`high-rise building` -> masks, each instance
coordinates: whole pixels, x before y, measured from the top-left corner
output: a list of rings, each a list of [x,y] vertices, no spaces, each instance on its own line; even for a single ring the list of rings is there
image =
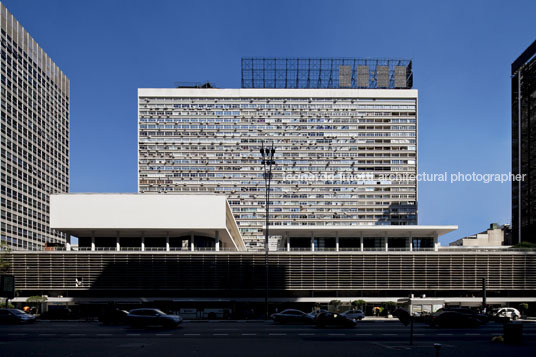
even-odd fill
[[[536,243],[536,40],[512,63],[512,173],[524,175],[523,180],[512,183],[512,235],[514,244],[524,241]]]
[[[49,229],[49,195],[53,193],[68,192],[69,178],[69,80],[65,75],[6,8],[0,3],[1,41],[1,235],[1,241],[6,242],[13,249],[27,249],[34,250],[43,249],[46,244],[65,243],[65,234]]]
[[[139,192],[156,192],[171,193],[186,192],[219,193],[227,196],[247,247],[253,249],[263,247],[262,230],[265,220],[265,187],[259,150],[262,145],[274,146],[276,152],[270,202],[270,226],[301,225],[327,226],[332,225],[417,225],[417,141],[417,90],[412,89],[411,61],[397,60],[321,59],[245,59],[242,63],[242,89],[217,89],[209,84],[167,89],[138,89],[139,153]]]

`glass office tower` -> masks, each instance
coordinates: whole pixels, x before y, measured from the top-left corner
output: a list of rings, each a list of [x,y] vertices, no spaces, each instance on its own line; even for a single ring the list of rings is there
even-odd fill
[[[524,180],[512,183],[512,235],[514,244],[525,241],[536,243],[536,40],[512,63],[512,173],[525,175]]]

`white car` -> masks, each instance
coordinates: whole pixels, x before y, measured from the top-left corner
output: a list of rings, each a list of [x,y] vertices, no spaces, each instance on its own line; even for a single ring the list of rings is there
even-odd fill
[[[504,308],[501,308],[497,311],[496,316],[503,317],[507,317],[513,320],[517,320],[516,319],[521,317],[521,316],[520,312],[517,309],[513,308],[508,307]]]
[[[360,310],[349,310],[342,313],[340,314],[348,318],[355,320],[362,320],[365,316],[365,314]]]

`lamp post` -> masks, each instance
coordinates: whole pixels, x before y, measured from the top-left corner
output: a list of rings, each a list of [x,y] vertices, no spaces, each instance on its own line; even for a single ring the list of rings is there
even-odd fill
[[[263,176],[265,181],[266,204],[265,205],[266,209],[265,242],[265,310],[266,318],[269,318],[268,298],[269,278],[268,280],[269,267],[268,263],[269,241],[269,197],[270,187],[272,176],[272,165],[276,165],[274,159],[275,149],[272,142],[271,147],[264,147],[264,141],[260,150],[264,172]]]

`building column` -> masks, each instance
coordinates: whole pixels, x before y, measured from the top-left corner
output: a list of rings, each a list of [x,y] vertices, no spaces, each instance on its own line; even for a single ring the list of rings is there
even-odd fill
[[[190,236],[190,251],[194,251],[195,249],[194,237],[195,237],[193,233]]]
[[[384,235],[385,245],[385,251],[388,251],[388,238],[387,233],[386,231]]]
[[[95,251],[95,233],[93,230],[91,233],[91,251]]]
[[[141,251],[145,251],[145,237],[144,232],[142,232],[141,243]]]
[[[438,251],[440,243],[438,241],[438,235],[436,232],[434,235],[434,251]]]
[[[170,250],[170,243],[169,232],[166,232],[166,251],[169,252]]]
[[[360,251],[363,252],[364,250],[364,245],[363,232],[361,232],[360,237]]]
[[[413,245],[412,236],[412,232],[409,232],[409,251],[413,251]]]
[[[290,238],[288,232],[285,232],[286,242],[286,251],[289,252],[290,250]]]
[[[339,237],[339,233],[340,232],[336,231],[336,235],[335,239],[336,239],[335,245],[335,249],[338,253],[340,250]]]
[[[120,247],[120,240],[119,231],[117,231],[116,234],[116,251],[120,251],[121,250]]]
[[[66,237],[66,242],[65,247],[66,251],[71,251],[71,238],[70,234],[67,234]]]
[[[315,251],[314,244],[314,232],[311,232],[311,251],[313,252]]]
[[[220,251],[220,246],[219,235],[219,231],[215,231],[215,249],[216,251]]]

